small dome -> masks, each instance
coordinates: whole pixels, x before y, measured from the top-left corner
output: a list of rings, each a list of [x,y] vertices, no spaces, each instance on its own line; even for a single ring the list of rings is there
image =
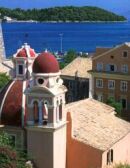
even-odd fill
[[[48,52],[44,52],[40,54],[35,60],[33,64],[33,73],[55,73],[59,72],[59,64],[55,57],[55,56]]]
[[[36,53],[35,53],[34,49],[30,48],[30,45],[29,47],[26,43],[25,46],[19,50],[17,54],[16,53],[16,57],[35,57]]]

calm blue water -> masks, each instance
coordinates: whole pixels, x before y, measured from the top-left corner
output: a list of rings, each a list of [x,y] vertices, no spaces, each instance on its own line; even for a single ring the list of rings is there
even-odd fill
[[[63,50],[66,51],[69,49],[74,49],[77,51],[90,52],[94,52],[97,45],[98,46],[106,46],[108,47],[119,44],[121,43],[130,41],[130,22],[126,23],[3,23],[2,25],[3,29],[3,33],[5,45],[6,52],[7,56],[9,56],[13,55],[20,46],[25,42],[30,43],[28,44],[38,52],[42,51],[46,48],[51,51],[60,51],[60,36],[59,34],[63,33]]]

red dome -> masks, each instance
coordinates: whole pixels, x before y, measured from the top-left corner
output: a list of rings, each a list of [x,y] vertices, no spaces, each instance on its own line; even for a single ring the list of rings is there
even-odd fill
[[[16,56],[17,57],[28,57],[27,52],[25,48],[24,48],[20,50]],[[30,54],[31,57],[35,57],[36,54],[33,49],[30,48],[29,50]]]
[[[23,86],[23,81],[15,81],[14,83],[10,82],[2,91],[0,94],[0,106],[1,106],[3,102],[3,105],[1,111],[1,124],[15,126],[21,126],[22,122],[22,100],[23,92],[22,94]],[[3,99],[5,95],[6,95],[5,99]]]
[[[48,52],[44,52],[40,54],[35,60],[33,66],[33,72],[36,73],[55,73],[59,72],[59,66],[58,62],[55,57],[55,56]]]

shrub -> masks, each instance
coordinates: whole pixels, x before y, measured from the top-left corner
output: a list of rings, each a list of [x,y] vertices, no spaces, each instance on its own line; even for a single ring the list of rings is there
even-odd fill
[[[112,97],[108,98],[108,99],[106,103],[111,106],[115,108],[115,111],[118,113],[116,115],[119,117],[121,117],[122,104],[119,102],[115,101],[113,97]]]
[[[0,135],[0,168],[26,168],[26,162],[28,159],[26,152],[19,150],[17,150],[14,146],[10,145],[14,143],[11,142],[11,140],[8,134],[3,132],[1,132]]]
[[[113,168],[130,168],[130,165],[126,164],[120,164],[122,163],[119,164],[114,166]]]
[[[6,73],[0,73],[0,89],[1,89],[9,82],[10,78],[7,74],[6,76]]]

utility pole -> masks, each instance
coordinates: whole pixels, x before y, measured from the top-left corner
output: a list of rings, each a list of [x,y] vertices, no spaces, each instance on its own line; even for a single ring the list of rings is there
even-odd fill
[[[62,54],[63,51],[63,34],[61,34],[63,33],[59,34],[60,38],[60,50]]]

